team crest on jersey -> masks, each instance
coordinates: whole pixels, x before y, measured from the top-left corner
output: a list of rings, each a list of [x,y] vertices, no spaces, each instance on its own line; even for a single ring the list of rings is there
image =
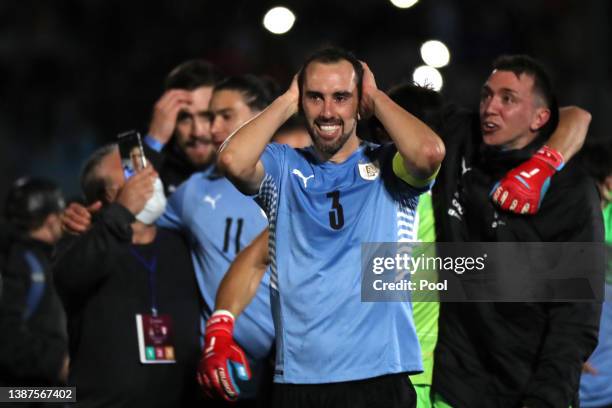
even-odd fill
[[[378,178],[380,173],[380,168],[378,167],[378,163],[358,163],[358,167],[360,175],[364,180],[374,180]]]

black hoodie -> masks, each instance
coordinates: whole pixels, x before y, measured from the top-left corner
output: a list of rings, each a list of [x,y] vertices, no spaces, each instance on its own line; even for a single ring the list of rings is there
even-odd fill
[[[440,309],[439,338],[435,354],[433,389],[455,408],[502,407],[578,407],[577,392],[582,365],[596,346],[601,307],[599,303],[443,303]],[[554,176],[538,213],[532,216],[516,215],[497,210],[490,201],[489,194],[494,184],[508,171],[530,158],[544,142],[540,137],[523,149],[503,152],[482,145],[477,116],[452,110],[446,113],[446,126],[441,130],[446,146],[446,158],[433,193],[437,232],[439,241],[520,242],[603,242],[603,226],[595,182],[573,161]]]

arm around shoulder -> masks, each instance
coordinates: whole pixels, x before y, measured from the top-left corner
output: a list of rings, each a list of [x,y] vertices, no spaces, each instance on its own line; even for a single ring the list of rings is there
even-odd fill
[[[569,161],[582,147],[586,138],[591,120],[591,115],[588,111],[576,106],[567,106],[559,109],[559,123],[557,127],[546,144],[551,148],[559,152],[562,156],[565,162]]]

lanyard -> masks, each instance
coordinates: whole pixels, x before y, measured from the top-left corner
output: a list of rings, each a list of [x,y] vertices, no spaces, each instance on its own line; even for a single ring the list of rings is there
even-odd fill
[[[148,280],[151,297],[151,311],[153,316],[157,317],[156,282],[157,255],[153,255],[150,261],[148,261],[133,247],[129,247],[131,252],[137,259],[146,269],[148,273]]]

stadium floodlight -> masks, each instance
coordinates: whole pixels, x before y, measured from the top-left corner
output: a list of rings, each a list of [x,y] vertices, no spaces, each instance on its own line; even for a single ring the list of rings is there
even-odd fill
[[[411,7],[415,5],[418,1],[419,0],[390,0],[393,5],[397,7],[402,9],[406,9]]]
[[[413,81],[419,85],[432,88],[436,91],[440,91],[443,85],[443,79],[441,74],[437,69],[426,65],[417,67],[413,73]]]
[[[446,45],[440,41],[434,40],[430,40],[423,43],[420,49],[421,56],[424,62],[428,65],[435,68],[440,68],[445,66],[449,63],[450,59],[450,53]]]
[[[293,12],[287,8],[279,6],[271,9],[266,13],[263,20],[263,24],[266,29],[271,32],[275,34],[284,34],[288,32],[292,27],[296,19],[296,18]]]

